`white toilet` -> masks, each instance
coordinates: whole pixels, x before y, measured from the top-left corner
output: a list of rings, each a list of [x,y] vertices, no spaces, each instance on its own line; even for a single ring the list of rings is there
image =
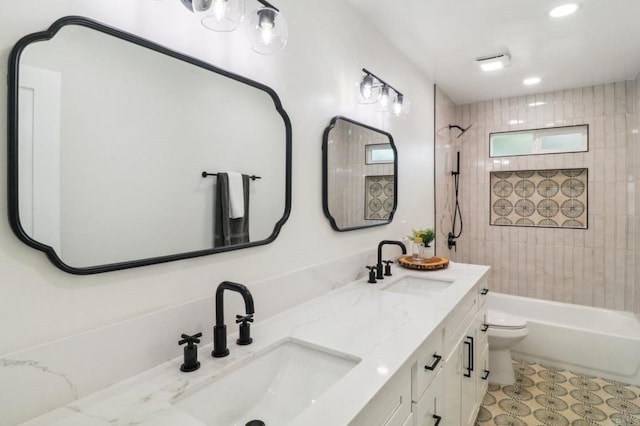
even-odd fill
[[[491,376],[489,382],[502,385],[513,384],[515,379],[510,351],[512,347],[526,337],[529,333],[526,320],[515,315],[493,309],[489,309],[487,314],[489,353],[489,368]]]

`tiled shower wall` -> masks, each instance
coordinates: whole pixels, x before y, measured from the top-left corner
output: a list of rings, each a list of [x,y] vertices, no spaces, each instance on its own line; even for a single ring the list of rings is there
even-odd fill
[[[638,137],[632,132],[637,115],[635,107],[638,100],[634,93],[634,80],[456,106],[442,92],[438,92],[436,102],[436,204],[438,234],[437,253],[457,261],[492,265],[491,288],[496,291],[523,296],[631,311],[637,311],[637,304],[634,300],[634,258],[640,260],[640,251],[635,250],[634,222],[640,226],[640,218],[635,216],[633,141]],[[574,168],[585,167],[589,169],[588,196],[588,230],[489,226],[489,171],[500,171]],[[515,157],[489,158],[489,133],[575,124],[589,124],[589,152]],[[457,149],[461,152],[460,199],[463,221],[463,232],[455,252],[446,248],[446,235],[450,230],[453,211],[453,179],[451,172]],[[473,127],[460,138],[456,129],[449,131],[448,124]]]

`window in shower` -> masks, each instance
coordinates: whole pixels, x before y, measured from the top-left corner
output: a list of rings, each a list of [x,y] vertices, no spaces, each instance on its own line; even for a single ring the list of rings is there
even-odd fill
[[[490,157],[516,156],[565,153],[584,152],[588,151],[588,125],[581,125],[535,129],[509,132],[491,133],[489,138],[490,146]]]

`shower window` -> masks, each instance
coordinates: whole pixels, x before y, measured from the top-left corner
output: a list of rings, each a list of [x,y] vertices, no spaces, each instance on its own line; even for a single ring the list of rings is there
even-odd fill
[[[490,146],[490,157],[533,155],[563,153],[583,152],[588,151],[588,125],[578,125],[574,126],[557,127],[498,133],[491,133],[489,138]]]

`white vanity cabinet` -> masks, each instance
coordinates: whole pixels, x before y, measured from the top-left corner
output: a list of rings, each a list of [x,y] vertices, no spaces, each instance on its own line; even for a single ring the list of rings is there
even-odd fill
[[[445,319],[427,338],[414,355],[415,362],[409,367],[403,367],[373,399],[350,425],[454,426],[473,425],[488,385],[488,343],[485,325],[486,317],[486,298],[482,291],[486,286],[486,278],[481,280],[467,293]]]
[[[487,284],[483,279],[473,290],[469,292],[430,337],[442,341],[442,361],[424,394],[415,400],[415,391],[412,409],[414,416],[414,426],[446,426],[473,425],[483,398],[487,388],[488,352],[488,344],[485,325],[486,315],[486,297],[480,292]],[[414,376],[414,383],[420,383],[421,365],[418,361],[416,370],[417,380]]]

